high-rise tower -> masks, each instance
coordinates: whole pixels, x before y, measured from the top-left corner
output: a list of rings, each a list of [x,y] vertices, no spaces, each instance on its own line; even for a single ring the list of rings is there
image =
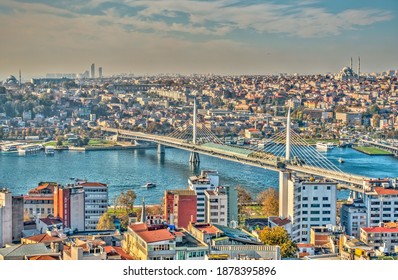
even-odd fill
[[[91,78],[95,78],[95,65],[94,62],[91,66]]]

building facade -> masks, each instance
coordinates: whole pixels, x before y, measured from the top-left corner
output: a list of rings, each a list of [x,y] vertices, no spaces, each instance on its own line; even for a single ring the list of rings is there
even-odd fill
[[[279,216],[282,218],[287,218],[291,220],[292,224],[292,229],[291,236],[293,240],[299,243],[308,243],[310,239],[310,228],[316,226],[336,225],[336,219],[337,184],[338,183],[324,179],[311,177],[300,177],[292,173],[280,172],[280,201]]]
[[[178,228],[187,228],[191,221],[196,222],[197,216],[197,199],[196,192],[192,190],[166,190],[164,197],[164,217],[165,221],[169,224],[174,224]]]
[[[217,187],[213,190],[204,190],[205,198],[205,222],[207,223],[218,224],[228,226],[228,197],[223,187]]]
[[[0,189],[0,248],[4,246],[9,243],[11,243],[13,239],[12,236],[12,197],[11,193],[8,189],[4,188]]]

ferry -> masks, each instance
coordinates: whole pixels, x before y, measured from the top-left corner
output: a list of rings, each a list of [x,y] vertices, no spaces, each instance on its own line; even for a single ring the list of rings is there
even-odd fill
[[[156,187],[156,184],[154,183],[147,183],[141,187],[146,188],[147,188],[147,189]]]
[[[18,150],[18,146],[23,145],[23,143],[9,142],[3,145],[1,145],[1,149],[0,150],[3,152],[9,153],[10,152],[17,152]]]
[[[48,155],[54,155],[55,153],[55,148],[52,146],[46,146],[45,149],[45,154]]]
[[[21,155],[31,154],[39,152],[43,147],[42,145],[34,144],[30,144],[26,145],[18,146],[18,153]]]
[[[331,143],[317,142],[316,145],[316,149],[320,151],[328,151],[334,148],[334,145]]]

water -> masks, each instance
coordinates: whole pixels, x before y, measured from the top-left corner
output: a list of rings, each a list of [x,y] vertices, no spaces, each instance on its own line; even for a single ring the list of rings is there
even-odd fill
[[[36,187],[39,181],[55,181],[63,184],[72,182],[69,178],[76,178],[102,182],[109,185],[109,199],[122,192],[132,188],[137,194],[137,203],[143,196],[148,204],[157,204],[163,196],[164,190],[186,188],[188,177],[201,171],[195,170],[188,164],[189,152],[176,149],[166,149],[166,154],[161,159],[157,154],[157,149],[151,150],[133,150],[80,152],[68,151],[56,152],[54,156],[46,156],[43,152],[35,155],[21,156],[14,154],[0,154],[0,186],[8,187],[14,195],[25,194],[30,189]],[[263,190],[269,187],[278,187],[278,173],[260,168],[227,161],[208,156],[200,155],[201,160],[200,169],[209,169],[218,170],[221,184],[239,185],[248,189],[253,197]],[[398,159],[386,156],[369,156],[348,148],[336,148],[324,155],[344,171],[370,177],[398,177]],[[148,182],[155,182],[158,187],[151,189],[141,188]],[[338,161],[340,156],[346,161],[342,165]],[[344,191],[341,195],[347,195]]]

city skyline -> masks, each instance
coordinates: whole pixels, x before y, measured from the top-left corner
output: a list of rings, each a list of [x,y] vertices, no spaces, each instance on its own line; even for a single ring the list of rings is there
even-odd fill
[[[89,1],[5,0],[0,4],[0,31],[4,39],[0,51],[5,54],[0,70],[0,80],[11,74],[17,75],[20,68],[24,79],[53,72],[82,73],[90,68],[91,63],[104,66],[104,76],[124,72],[133,73],[137,75],[167,73],[189,74],[193,73],[238,74],[265,74],[288,73],[311,74],[337,72],[344,66],[349,66],[350,58],[354,58],[354,72],[357,68],[357,57],[361,56],[361,72],[378,72],[397,68],[398,55],[394,47],[398,42],[397,36],[393,36],[398,25],[396,14],[398,3],[392,0],[382,1],[358,1],[325,3],[324,1],[302,0],[266,1],[187,1],[113,1],[93,0]]]

